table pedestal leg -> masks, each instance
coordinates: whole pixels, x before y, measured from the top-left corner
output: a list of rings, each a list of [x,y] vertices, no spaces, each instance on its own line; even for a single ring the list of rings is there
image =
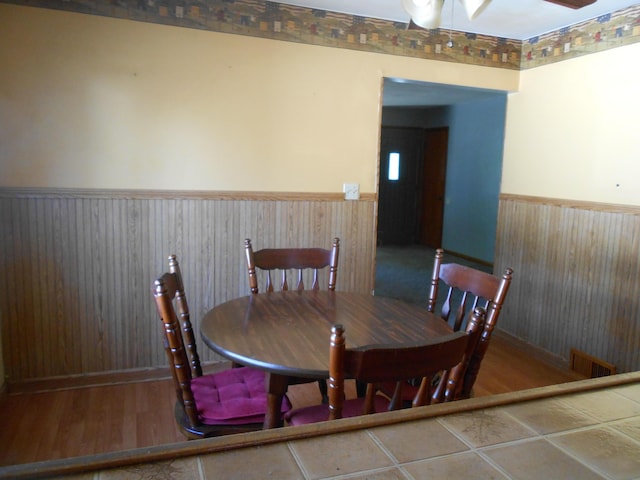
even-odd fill
[[[267,372],[265,381],[267,393],[267,410],[264,422],[264,429],[268,429],[281,427],[282,423],[280,411],[283,398],[286,393],[288,385],[288,377]]]

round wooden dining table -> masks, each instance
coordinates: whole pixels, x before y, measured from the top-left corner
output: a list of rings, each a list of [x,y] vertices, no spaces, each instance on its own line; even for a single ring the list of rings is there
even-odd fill
[[[437,316],[427,311],[426,306],[412,304],[389,298],[357,293],[333,291],[286,291],[256,294],[235,299],[216,306],[203,317],[200,327],[201,336],[208,347],[231,361],[265,371],[268,400],[268,409],[263,428],[281,427],[280,404],[289,384],[329,378],[329,346],[331,327],[336,324],[344,325],[347,349],[369,345],[389,345],[419,342],[450,334],[452,330],[447,323]]]

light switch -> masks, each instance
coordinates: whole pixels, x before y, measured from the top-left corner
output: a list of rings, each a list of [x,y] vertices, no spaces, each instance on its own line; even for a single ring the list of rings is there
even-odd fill
[[[359,184],[355,183],[347,183],[343,184],[343,189],[345,196],[345,200],[359,200],[360,196],[359,191]]]

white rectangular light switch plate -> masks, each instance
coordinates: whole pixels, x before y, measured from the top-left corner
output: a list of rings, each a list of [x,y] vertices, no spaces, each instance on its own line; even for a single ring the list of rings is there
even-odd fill
[[[360,198],[359,189],[359,184],[355,183],[347,183],[343,184],[343,189],[345,196],[345,200],[357,200]]]

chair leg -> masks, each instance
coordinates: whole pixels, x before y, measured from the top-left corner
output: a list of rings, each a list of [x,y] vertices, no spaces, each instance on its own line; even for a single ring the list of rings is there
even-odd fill
[[[322,379],[324,380],[318,380],[318,385],[320,392],[322,400],[322,404],[328,404],[329,400],[328,399],[328,389],[327,385],[326,380]]]

